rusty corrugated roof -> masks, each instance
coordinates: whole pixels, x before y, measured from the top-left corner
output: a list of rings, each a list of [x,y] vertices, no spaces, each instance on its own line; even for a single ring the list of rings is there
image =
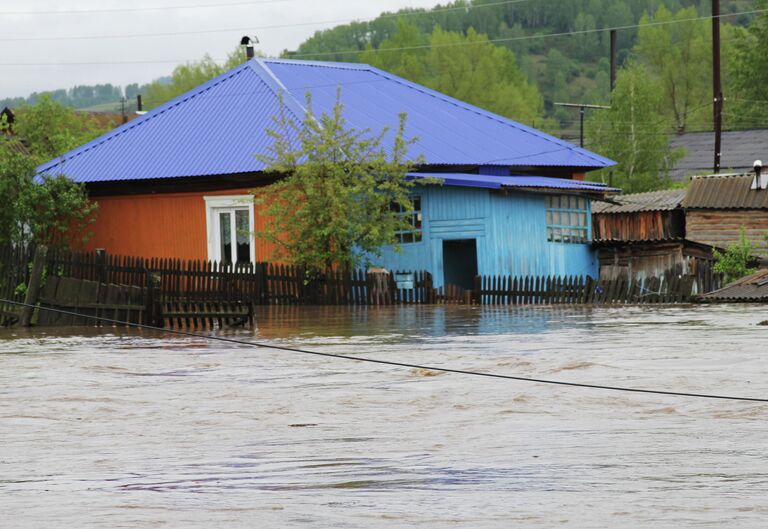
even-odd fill
[[[733,282],[721,289],[704,295],[703,298],[710,301],[768,301],[768,269],[764,269],[754,274]]]
[[[680,204],[686,193],[685,189],[673,189],[668,190],[622,195],[612,197],[612,200],[620,204],[614,204],[603,202],[594,202],[592,206],[592,210],[594,214],[605,213],[630,213],[648,211],[667,211],[676,209]]]
[[[691,180],[682,203],[683,208],[690,209],[768,209],[768,190],[751,190],[754,174],[739,175],[695,177]]]

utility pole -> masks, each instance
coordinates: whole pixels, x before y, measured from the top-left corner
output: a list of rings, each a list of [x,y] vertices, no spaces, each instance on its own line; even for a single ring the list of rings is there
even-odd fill
[[[618,61],[617,63],[617,30],[610,30],[610,89],[612,93],[616,85]]]
[[[612,107],[608,106],[587,104],[565,103],[554,102],[553,105],[558,106],[572,108],[578,108],[580,113],[580,147],[584,148],[584,129],[585,113],[586,109],[609,109]]]
[[[714,159],[714,173],[719,174],[721,166],[722,128],[722,116],[724,99],[722,91],[721,76],[720,45],[720,4],[719,0],[712,0],[712,42],[713,64],[713,117],[715,136]]]

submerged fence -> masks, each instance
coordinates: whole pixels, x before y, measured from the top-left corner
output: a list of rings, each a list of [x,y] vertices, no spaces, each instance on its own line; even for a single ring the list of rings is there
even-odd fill
[[[435,288],[432,275],[425,271],[406,271],[396,272],[353,270],[329,270],[318,274],[300,267],[265,263],[235,264],[109,255],[104,252],[49,251],[44,257],[43,275],[38,302],[53,306],[82,309],[101,314],[125,312],[145,321],[186,322],[198,313],[202,322],[251,320],[251,307],[258,305],[347,305],[374,306],[420,304],[480,304],[484,305],[603,304],[676,303],[691,301],[695,279],[691,276],[670,276],[599,281],[589,277],[477,276],[469,289],[448,285]],[[0,247],[0,297],[16,301],[24,301],[34,253],[31,248]],[[14,306],[0,307],[0,324],[12,322]]]

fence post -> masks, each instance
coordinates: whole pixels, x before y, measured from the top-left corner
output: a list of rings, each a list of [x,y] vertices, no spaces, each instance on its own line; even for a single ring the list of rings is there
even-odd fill
[[[34,306],[37,302],[41,285],[47,254],[47,247],[44,245],[39,245],[36,249],[34,256],[30,277],[24,301],[25,305],[22,309],[20,324],[26,327],[30,326],[34,311]]]
[[[102,248],[97,248],[95,251],[95,258],[96,272],[95,270],[96,280],[100,283],[108,284],[107,263],[107,259],[106,250]]]
[[[473,285],[473,289],[471,302],[475,304],[482,304],[482,277],[478,275],[474,279]]]
[[[152,326],[162,326],[161,294],[160,291],[161,277],[157,274],[153,274],[148,268],[146,271],[147,277],[146,281],[145,314],[145,324]]]

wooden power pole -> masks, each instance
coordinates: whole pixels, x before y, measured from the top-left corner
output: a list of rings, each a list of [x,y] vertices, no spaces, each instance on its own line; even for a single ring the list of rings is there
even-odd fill
[[[720,43],[720,0],[712,0],[712,42],[713,64],[713,116],[715,136],[714,159],[714,173],[719,174],[721,166],[722,128],[722,116],[724,99],[722,91],[721,76]]]

